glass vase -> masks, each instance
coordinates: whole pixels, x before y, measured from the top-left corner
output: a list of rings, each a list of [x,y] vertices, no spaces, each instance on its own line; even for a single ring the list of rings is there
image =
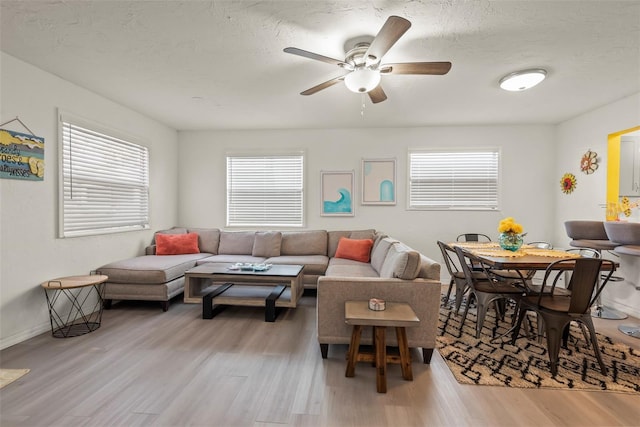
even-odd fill
[[[501,248],[507,250],[516,252],[522,245],[523,243],[523,238],[520,234],[512,233],[501,233],[499,236],[499,244]]]

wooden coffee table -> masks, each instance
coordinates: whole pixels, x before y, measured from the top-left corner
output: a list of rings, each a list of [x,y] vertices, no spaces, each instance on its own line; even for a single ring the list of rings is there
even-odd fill
[[[386,372],[386,363],[400,363],[404,380],[413,380],[411,361],[405,327],[417,326],[420,321],[410,306],[405,303],[386,302],[386,310],[380,311],[369,310],[368,301],[345,301],[345,319],[346,323],[353,326],[353,330],[349,349],[347,366],[345,376],[352,378],[355,374],[355,365],[359,361],[375,362],[376,370],[376,385],[378,393],[386,393],[387,389]],[[373,334],[375,351],[374,355],[359,352],[360,337],[363,326],[373,326],[374,330]],[[385,331],[386,327],[395,327],[400,357],[399,362],[397,357],[386,355],[386,340]]]
[[[304,291],[302,265],[272,265],[267,271],[245,271],[228,269],[234,264],[214,263],[206,263],[188,270],[185,274],[185,303],[188,297],[202,299],[202,319],[212,319],[223,307],[228,305],[265,307],[265,322],[274,322],[279,308],[295,308]]]

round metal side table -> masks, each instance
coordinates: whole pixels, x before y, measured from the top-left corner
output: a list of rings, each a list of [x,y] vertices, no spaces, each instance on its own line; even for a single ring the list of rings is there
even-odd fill
[[[50,280],[41,284],[45,292],[49,310],[52,334],[55,338],[63,338],[79,336],[94,331],[100,327],[103,307],[104,286],[109,277],[105,275],[84,275],[64,277]]]

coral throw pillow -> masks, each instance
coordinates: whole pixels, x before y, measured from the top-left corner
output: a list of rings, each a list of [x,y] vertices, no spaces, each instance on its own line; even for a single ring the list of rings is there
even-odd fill
[[[352,239],[341,237],[334,257],[348,259],[363,262],[370,262],[370,255],[373,244],[373,239]]]
[[[198,245],[198,233],[187,233],[185,234],[158,234],[155,236],[156,244],[156,255],[167,255],[190,254],[200,253]]]

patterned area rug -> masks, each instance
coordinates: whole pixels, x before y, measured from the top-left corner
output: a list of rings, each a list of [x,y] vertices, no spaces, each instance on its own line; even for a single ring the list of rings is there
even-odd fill
[[[0,389],[20,378],[26,374],[31,370],[27,369],[0,369]]]
[[[571,335],[567,348],[561,348],[559,358],[558,375],[552,379],[546,347],[546,338],[541,344],[533,337],[521,336],[513,347],[510,343],[510,336],[492,340],[492,329],[496,329],[496,336],[506,332],[510,324],[510,318],[495,327],[495,318],[488,312],[480,340],[475,338],[476,315],[470,311],[462,331],[459,330],[462,314],[455,316],[452,310],[440,308],[439,335],[437,339],[437,348],[458,382],[464,384],[494,385],[518,388],[550,388],[611,391],[630,393],[640,393],[640,352],[622,344],[616,344],[608,337],[598,333],[598,339],[603,359],[608,371],[607,377],[602,375],[592,349],[586,341],[580,328],[572,324]],[[531,316],[531,324],[536,321]]]

